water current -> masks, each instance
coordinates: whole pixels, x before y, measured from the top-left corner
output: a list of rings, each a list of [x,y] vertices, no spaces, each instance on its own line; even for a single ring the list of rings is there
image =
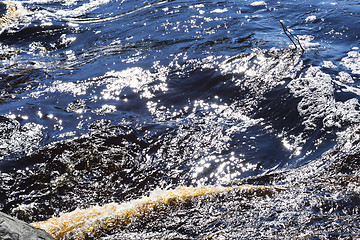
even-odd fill
[[[275,1],[229,0],[225,1],[205,0],[28,0],[1,3],[0,37],[0,210],[29,223],[42,221],[76,211],[84,210],[86,226],[61,235],[58,239],[72,239],[78,236],[90,239],[360,239],[360,147],[360,39],[360,4],[358,0],[332,1],[299,0]],[[126,219],[107,210],[104,206],[117,206],[112,209],[133,209]],[[298,39],[304,52],[295,38],[297,49],[284,32],[281,23]],[[96,221],[91,219],[96,211],[102,212]],[[154,204],[140,202],[154,198]],[[163,199],[170,194],[172,201]]]

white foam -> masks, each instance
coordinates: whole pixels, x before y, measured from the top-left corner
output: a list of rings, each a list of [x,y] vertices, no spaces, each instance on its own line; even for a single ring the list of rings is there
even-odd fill
[[[308,16],[305,20],[307,22],[312,22],[316,20],[317,19],[315,15],[310,15],[312,16]]]
[[[333,68],[334,69],[338,67],[333,63],[330,61],[323,61],[323,63],[322,67],[327,68]]]
[[[320,120],[322,119],[322,123],[324,127],[336,127],[340,128],[344,123],[356,123],[360,122],[360,115],[357,110],[360,106],[360,105],[357,99],[350,99],[344,102],[338,101],[335,100],[333,83],[335,82],[347,86],[343,82],[333,80],[329,75],[321,71],[319,67],[310,67],[303,75],[298,78],[291,81],[288,85],[291,93],[297,98],[301,98],[297,108],[299,113],[304,119],[303,124],[307,130],[315,129],[322,126],[318,126]],[[344,77],[345,77],[345,74],[340,74]]]
[[[344,83],[348,83],[350,84],[354,83],[354,81],[350,74],[349,74],[345,72],[339,72],[338,76],[337,77],[340,81]]]
[[[347,56],[342,59],[340,64],[352,71],[353,74],[360,74],[360,53],[356,51],[350,51]]]
[[[228,11],[228,9],[226,8],[222,9],[216,9],[210,12],[213,13],[223,13]]]
[[[0,139],[0,153],[2,156],[19,151],[23,151],[29,153],[33,151],[40,142],[43,136],[43,132],[44,128],[43,126],[35,123],[26,123],[22,126],[14,119],[14,126],[16,126],[11,134],[7,137]],[[11,119],[16,117],[26,119],[28,116],[16,116],[12,114],[8,114],[7,117]]]
[[[251,2],[251,6],[267,6],[267,4],[263,1],[256,1],[252,3]]]
[[[298,37],[301,44],[304,48],[309,50],[312,49],[317,49],[320,45],[320,44],[316,42],[311,42],[314,40],[314,36],[310,35],[297,35],[297,37]]]

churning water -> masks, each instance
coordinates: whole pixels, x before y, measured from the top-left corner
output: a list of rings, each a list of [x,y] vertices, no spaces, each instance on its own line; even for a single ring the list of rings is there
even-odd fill
[[[37,222],[56,217],[63,235],[58,238],[71,239],[79,236],[88,239],[360,239],[360,132],[358,128],[360,121],[360,4],[358,0],[335,1],[296,0],[276,1],[231,0],[227,1],[151,0],[29,0],[9,2],[1,5],[3,17],[0,21],[0,210],[28,222]],[[306,52],[301,52],[297,41],[297,49],[284,33],[280,20],[299,40]],[[87,225],[79,228],[67,226],[72,221]],[[73,219],[60,224],[63,215]],[[246,191],[243,184],[251,184]]]

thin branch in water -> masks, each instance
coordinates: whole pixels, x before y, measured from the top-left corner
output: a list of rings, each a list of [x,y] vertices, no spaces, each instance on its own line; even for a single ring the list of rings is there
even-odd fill
[[[300,42],[299,38],[296,36],[294,36],[289,30],[289,34],[295,39],[296,39],[300,47],[302,52],[304,52],[305,51]]]
[[[298,43],[300,47],[302,52],[304,52],[305,51],[300,42],[299,38],[294,36],[285,26],[286,25],[284,25],[282,20],[279,21],[282,26],[283,30],[286,35],[291,41],[294,45],[296,50],[298,48],[294,40],[292,39],[295,39]]]

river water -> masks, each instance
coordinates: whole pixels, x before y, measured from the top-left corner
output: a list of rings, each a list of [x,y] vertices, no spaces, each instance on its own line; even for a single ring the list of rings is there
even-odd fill
[[[126,203],[147,196],[156,189],[171,189],[181,186],[237,186],[242,184],[287,186],[285,190],[270,196],[245,194],[235,191],[159,209],[141,217],[134,217],[133,222],[86,237],[93,239],[351,239],[360,238],[359,124],[360,120],[360,58],[359,41],[360,1],[316,1],[312,0],[268,1],[111,0],[51,0],[12,1],[17,10],[0,26],[0,210],[28,222],[44,221],[71,211],[109,203]],[[296,48],[284,32],[280,21],[298,38],[304,53],[295,38]]]

